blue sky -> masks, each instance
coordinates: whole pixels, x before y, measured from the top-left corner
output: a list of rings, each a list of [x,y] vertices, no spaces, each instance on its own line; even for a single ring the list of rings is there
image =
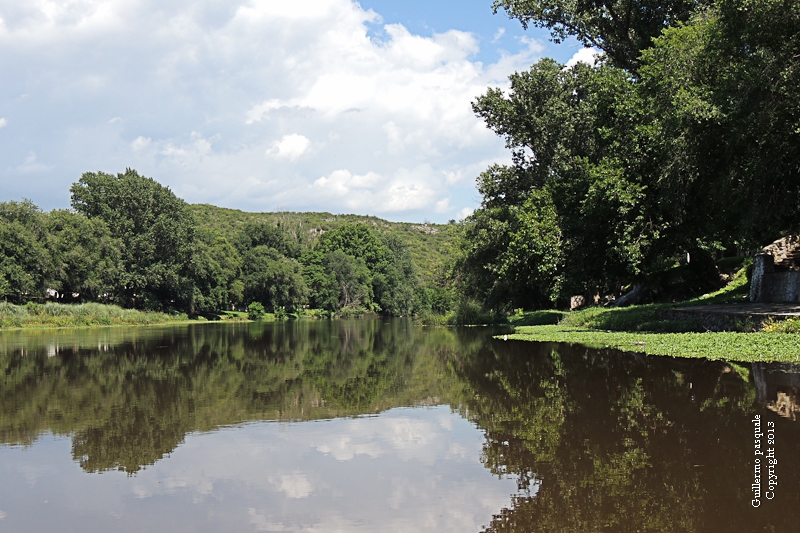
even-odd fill
[[[385,23],[401,23],[414,33],[427,36],[453,29],[472,33],[478,37],[481,48],[476,55],[477,59],[485,63],[496,61],[502,50],[518,50],[520,38],[536,39],[546,46],[546,56],[565,63],[582,47],[575,39],[559,45],[549,42],[549,31],[538,28],[531,28],[524,30],[519,22],[509,18],[502,9],[493,15],[491,0],[365,0],[360,2],[361,6],[379,13]],[[381,36],[379,23],[375,34]]]
[[[555,46],[541,29],[522,30],[518,22],[491,11],[491,1],[296,0],[290,4],[282,0],[0,0],[0,193],[0,200],[30,199],[46,210],[69,206],[69,186],[87,171],[121,172],[128,167],[154,178],[191,203],[208,203],[251,211],[295,210],[371,214],[394,220],[444,221],[461,218],[480,204],[474,178],[489,165],[510,160],[502,142],[475,117],[469,104],[489,87],[505,87],[509,73],[525,69],[545,55],[566,62],[581,48],[574,42]]]

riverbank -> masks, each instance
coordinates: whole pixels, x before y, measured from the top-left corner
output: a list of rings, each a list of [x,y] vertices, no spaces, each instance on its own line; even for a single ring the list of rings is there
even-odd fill
[[[16,329],[39,329],[73,327],[127,325],[145,325],[168,324],[183,322],[191,322],[186,314],[172,314],[125,309],[118,306],[93,303],[79,304],[59,304],[48,302],[44,304],[30,303],[23,305],[18,305],[2,302],[0,306],[0,331]]]
[[[743,267],[728,285],[718,291],[685,302],[641,305],[621,308],[594,307],[576,311],[540,311],[514,314],[508,321],[516,331],[509,339],[544,342],[563,342],[597,348],[610,348],[653,355],[735,361],[760,362],[782,361],[795,363],[800,360],[800,306],[788,304],[752,304],[748,302],[749,285]]]
[[[516,340],[578,344],[594,348],[612,348],[630,352],[639,352],[650,355],[748,362],[800,362],[800,337],[793,334],[766,332],[747,333],[737,332],[703,332],[668,333],[605,331],[559,325],[521,326],[515,328],[515,333],[507,336],[508,340]]]

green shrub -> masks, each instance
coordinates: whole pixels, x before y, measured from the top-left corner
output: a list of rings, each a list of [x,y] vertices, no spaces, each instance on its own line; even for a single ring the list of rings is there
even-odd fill
[[[364,307],[360,305],[354,305],[345,307],[344,307],[337,312],[337,316],[340,318],[359,318],[370,312]]]
[[[253,320],[261,320],[265,314],[265,310],[263,305],[259,302],[252,302],[247,309],[247,313],[248,319]]]
[[[26,311],[31,315],[37,315],[42,313],[44,309],[43,305],[33,302],[26,302],[25,307]]]

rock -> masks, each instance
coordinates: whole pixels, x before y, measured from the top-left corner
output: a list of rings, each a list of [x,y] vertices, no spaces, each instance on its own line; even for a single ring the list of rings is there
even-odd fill
[[[585,306],[586,302],[586,298],[582,295],[575,295],[570,298],[570,310],[574,310]]]
[[[774,265],[777,269],[800,270],[800,235],[792,234],[781,238],[766,246],[761,250],[760,254],[767,254],[773,256]]]

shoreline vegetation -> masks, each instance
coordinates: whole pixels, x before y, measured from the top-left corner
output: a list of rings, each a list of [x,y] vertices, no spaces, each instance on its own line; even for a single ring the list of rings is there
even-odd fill
[[[119,306],[95,303],[73,304],[61,304],[50,302],[42,304],[31,302],[24,305],[17,305],[7,302],[0,302],[0,332],[15,329],[38,329],[72,327],[131,325],[151,325],[170,324],[190,321],[189,316],[183,313],[174,314],[123,308]]]
[[[297,315],[332,316],[351,317],[363,315],[408,316],[427,311],[445,312],[449,306],[451,289],[437,277],[455,225],[394,223],[367,216],[320,213],[248,213],[206,205],[192,207],[160,183],[129,168],[124,174],[86,173],[70,188],[72,209],[45,212],[28,200],[0,202],[0,298],[16,305],[99,303],[166,315],[129,315],[119,311],[68,311],[9,308],[5,313],[11,326],[114,324],[162,322],[179,313],[210,318],[231,318],[225,310],[256,307],[252,319],[268,313],[284,319]]]
[[[296,313],[271,313],[262,311],[255,316],[248,312],[234,311],[222,311],[197,315],[189,315],[185,313],[168,313],[124,308],[113,304],[88,303],[78,304],[64,304],[53,302],[38,303],[33,301],[20,306],[9,302],[0,302],[0,333],[5,331],[118,326],[194,324],[213,322],[230,322],[246,323],[301,319],[358,318],[362,316],[350,313],[334,314],[322,310],[312,309],[303,309]]]
[[[577,344],[594,348],[609,348],[650,355],[748,362],[800,362],[800,338],[792,334],[800,333],[800,318],[762,317],[759,322],[746,315],[718,315],[729,331],[710,331],[702,324],[704,305],[745,303],[749,287],[742,269],[727,286],[716,292],[683,302],[640,305],[621,308],[592,307],[577,311],[540,311],[514,314],[508,322],[516,331],[506,338],[513,340]],[[675,312],[676,308],[683,308],[694,307],[695,313]]]
[[[449,314],[427,314],[416,317],[417,324],[439,326],[476,325],[509,325],[515,330],[505,338],[512,340],[577,344],[594,348],[608,348],[661,356],[701,358],[735,361],[771,361],[800,362],[800,341],[796,336],[785,334],[800,332],[800,318],[775,319],[770,317],[755,323],[746,315],[729,322],[731,331],[707,331],[699,320],[704,304],[744,303],[748,290],[746,267],[742,267],[726,286],[715,292],[685,302],[647,304],[620,308],[590,307],[575,311],[545,310],[525,312],[519,309],[509,316],[487,313],[480,304],[466,299],[456,303]],[[316,310],[304,310],[299,313],[277,315],[262,311],[255,316],[246,312],[227,311],[212,315],[194,315],[127,309],[114,305],[91,303],[78,304],[40,303],[29,302],[23,306],[3,301],[0,305],[0,331],[131,325],[167,325],[204,323],[209,321],[238,322],[268,321],[302,318],[332,318],[331,314]],[[673,313],[677,308],[695,307],[699,312],[696,317]]]
[[[504,324],[514,328],[514,333],[495,337],[515,340],[576,344],[594,348],[609,348],[650,355],[748,362],[800,362],[800,339],[792,333],[800,333],[800,318],[761,317],[758,321],[746,315],[719,315],[717,320],[724,320],[727,331],[709,331],[703,324],[705,306],[723,304],[744,304],[750,289],[744,265],[726,286],[717,291],[687,301],[672,303],[658,303],[615,308],[611,307],[591,307],[574,311],[548,310],[524,312],[520,309],[510,316],[503,318],[479,313],[480,307],[462,304],[451,314],[422,318],[425,325]],[[675,310],[693,308],[697,311],[690,313]]]
[[[729,331],[721,332],[706,332],[664,333],[600,330],[585,328],[577,328],[560,324],[556,325],[526,326],[515,327],[515,333],[506,336],[508,340],[515,340],[577,344],[592,348],[610,348],[628,352],[637,352],[650,355],[686,358],[701,358],[739,362],[800,362],[800,342],[795,335],[763,331],[746,333]]]

